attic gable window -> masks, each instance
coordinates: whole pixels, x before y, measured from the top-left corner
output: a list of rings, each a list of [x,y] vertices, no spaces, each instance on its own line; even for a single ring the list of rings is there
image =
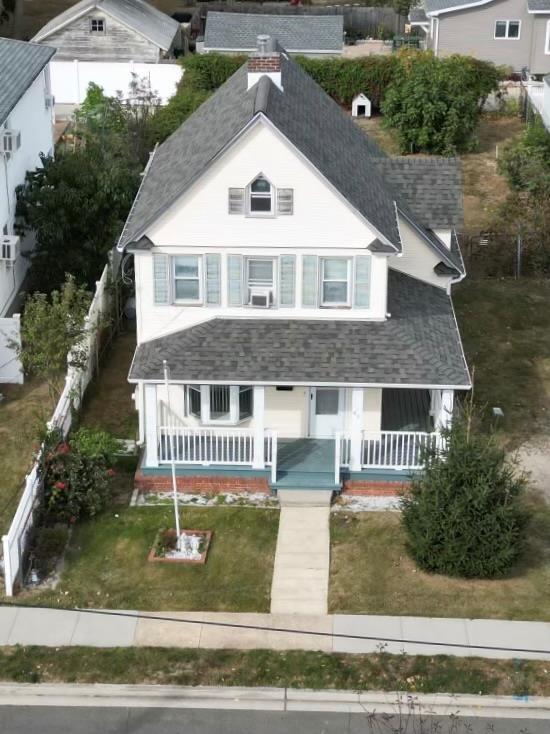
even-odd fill
[[[272,185],[261,174],[249,186],[249,214],[265,215],[273,213],[273,208],[274,191]]]
[[[90,18],[90,33],[105,34],[105,18]]]

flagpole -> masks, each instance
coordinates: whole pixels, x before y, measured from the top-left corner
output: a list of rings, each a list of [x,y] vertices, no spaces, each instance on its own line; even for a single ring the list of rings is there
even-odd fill
[[[166,401],[168,413],[168,423],[170,434],[171,473],[172,477],[172,483],[175,519],[175,523],[177,543],[177,549],[181,550],[181,542],[180,525],[178,503],[175,452],[175,440],[173,420],[170,399],[169,372],[167,361],[163,359],[164,376],[164,380],[166,391]]]

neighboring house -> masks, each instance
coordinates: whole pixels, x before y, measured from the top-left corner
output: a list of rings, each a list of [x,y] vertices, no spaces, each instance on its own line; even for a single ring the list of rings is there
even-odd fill
[[[454,393],[471,387],[450,296],[451,285],[465,276],[455,232],[462,218],[461,177],[457,160],[432,158],[389,158],[284,51],[256,53],[171,136],[152,155],[118,247],[134,256],[138,343],[128,379],[134,384],[143,456],[137,482],[140,487],[169,487],[172,450],[182,488],[204,483],[211,487],[283,490],[298,487],[332,490],[383,481],[401,481],[421,465],[421,447],[439,440],[439,430],[450,422]],[[164,386],[164,359],[170,371],[170,401]]]
[[[46,46],[0,38],[0,269],[0,317],[6,316],[9,312],[21,286],[28,267],[28,260],[22,253],[31,250],[34,242],[31,236],[21,240],[15,234],[16,187],[24,183],[26,172],[40,166],[40,153],[49,154],[53,153],[53,102],[51,94],[48,64],[56,50]]]
[[[540,116],[543,123],[550,133],[550,74],[543,78],[542,82],[530,81],[525,82],[523,86],[533,107]]]
[[[204,53],[214,52],[235,54],[240,53],[247,54],[256,50],[256,38],[261,35],[268,35],[273,38],[277,38],[282,47],[289,53],[315,57],[342,55],[344,40],[343,15],[280,15],[220,12],[209,11],[207,15],[203,46],[199,43],[197,51]]]
[[[526,69],[530,74],[538,76],[550,73],[550,0],[428,0],[424,0],[422,7],[412,9],[409,18],[412,26],[420,27],[426,33],[426,44],[436,55],[465,54],[512,68],[516,73]]]
[[[55,46],[57,52],[51,66],[52,88],[56,103],[56,117],[61,118],[70,116],[76,106],[83,101],[91,82],[101,86],[107,95],[128,97],[133,75],[146,80],[164,105],[174,93],[182,74],[182,67],[173,59],[182,46],[182,31],[179,23],[150,5],[146,0],[81,0],[53,19],[36,34],[33,41]]]
[[[144,0],[82,0],[54,18],[41,29],[32,40],[41,43],[46,42],[57,49],[55,60],[137,62],[156,63],[166,58],[173,58],[175,50],[181,45],[181,27],[179,23],[155,8]]]

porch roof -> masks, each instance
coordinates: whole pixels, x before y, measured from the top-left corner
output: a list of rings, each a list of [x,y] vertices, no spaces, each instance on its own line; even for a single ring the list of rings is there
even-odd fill
[[[129,377],[131,381],[163,381],[163,359],[168,361],[172,379],[185,382],[203,382],[288,384],[425,385],[469,388],[470,380],[450,299],[445,291],[390,269],[388,308],[392,317],[382,322],[355,320],[264,318],[229,319],[219,318],[140,344],[136,350]]]

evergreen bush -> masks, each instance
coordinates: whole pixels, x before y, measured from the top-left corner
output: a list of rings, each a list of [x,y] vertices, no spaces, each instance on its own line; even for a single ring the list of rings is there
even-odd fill
[[[519,558],[523,547],[527,517],[521,501],[525,479],[507,459],[504,451],[497,443],[494,436],[480,433],[474,427],[475,420],[468,413],[456,417],[453,427],[446,435],[446,448],[441,452],[427,451],[425,470],[413,480],[410,492],[402,501],[402,520],[408,536],[408,550],[420,568],[428,572],[468,578],[490,578],[504,575]]]

